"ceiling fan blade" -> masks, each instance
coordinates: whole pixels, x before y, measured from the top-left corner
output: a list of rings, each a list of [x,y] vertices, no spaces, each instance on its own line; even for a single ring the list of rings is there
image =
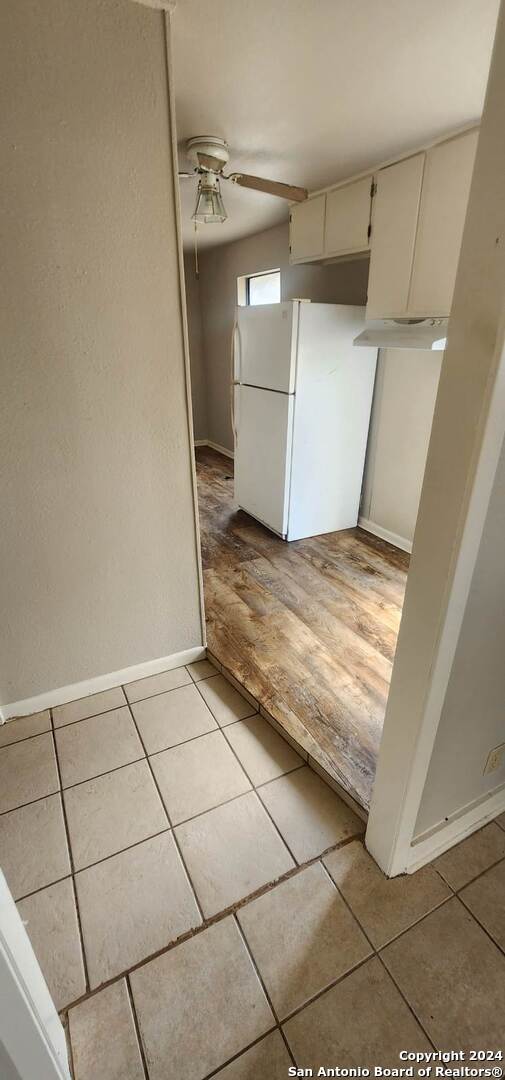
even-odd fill
[[[303,188],[242,173],[234,173],[225,177],[240,186],[259,191],[290,200],[300,202],[306,200],[308,196],[308,191]]]
[[[181,178],[193,178],[195,174],[193,173],[182,171],[178,173],[178,177]]]
[[[203,168],[218,173],[223,169],[226,163],[226,160],[219,159],[217,156],[213,156],[198,152],[197,157],[199,165]]]

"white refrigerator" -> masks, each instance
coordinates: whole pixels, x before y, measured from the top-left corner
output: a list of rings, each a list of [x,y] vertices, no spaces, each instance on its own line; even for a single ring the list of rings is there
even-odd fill
[[[353,346],[353,340],[365,325],[364,307],[289,301],[278,304],[237,307],[233,344],[233,417],[235,441],[235,498],[241,508],[287,541],[352,527],[357,524],[378,349]]]

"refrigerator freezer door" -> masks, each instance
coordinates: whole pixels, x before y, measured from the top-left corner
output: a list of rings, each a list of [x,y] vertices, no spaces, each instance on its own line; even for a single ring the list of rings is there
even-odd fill
[[[237,434],[235,452],[235,499],[240,507],[282,536],[286,534],[287,528],[294,396],[246,386],[238,386],[235,390],[235,420]]]
[[[293,393],[295,388],[297,339],[299,303],[292,301],[278,304],[238,307],[237,312],[237,330],[235,342],[235,381],[244,384],[287,393]]]

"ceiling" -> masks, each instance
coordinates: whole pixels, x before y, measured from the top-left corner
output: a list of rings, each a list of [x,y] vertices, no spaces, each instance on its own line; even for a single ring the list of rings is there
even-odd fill
[[[316,189],[340,180],[481,117],[499,2],[495,0],[239,0],[178,0],[172,20],[177,122],[181,170],[189,167],[184,154],[185,139],[200,134],[223,136],[230,146],[230,170],[247,172]],[[229,217],[225,223],[198,227],[200,247],[229,242],[287,219],[287,204],[282,200],[222,182],[222,192]],[[192,215],[196,196],[196,180],[181,180],[182,212],[185,244],[191,244],[193,236]]]

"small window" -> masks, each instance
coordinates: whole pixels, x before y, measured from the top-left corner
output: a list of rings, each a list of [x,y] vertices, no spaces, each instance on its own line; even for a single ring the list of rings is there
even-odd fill
[[[280,303],[280,270],[274,270],[246,277],[246,304],[251,306],[265,304]]]

